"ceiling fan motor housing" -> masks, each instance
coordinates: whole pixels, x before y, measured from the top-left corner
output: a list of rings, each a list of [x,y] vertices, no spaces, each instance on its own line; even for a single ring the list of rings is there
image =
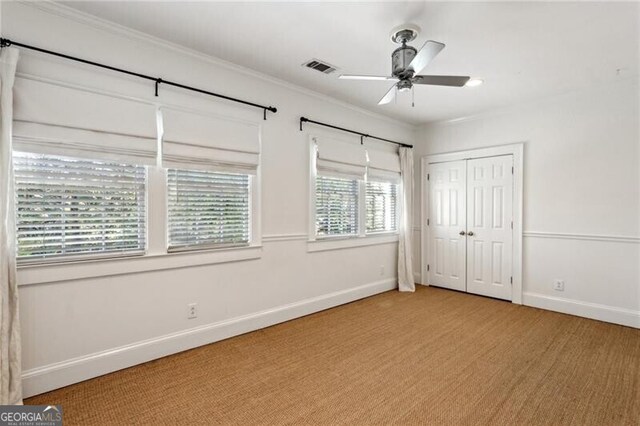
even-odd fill
[[[404,44],[392,53],[392,75],[402,80],[411,78],[414,72],[413,69],[409,68],[409,65],[417,53],[416,49],[410,46]]]

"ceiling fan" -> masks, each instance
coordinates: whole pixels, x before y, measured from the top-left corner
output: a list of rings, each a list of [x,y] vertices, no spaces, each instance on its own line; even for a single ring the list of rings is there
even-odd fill
[[[414,84],[460,87],[464,86],[471,78],[467,76],[418,75],[446,45],[442,43],[428,40],[419,51],[413,47],[406,44],[417,37],[419,29],[410,25],[406,25],[392,32],[391,41],[402,45],[392,53],[392,76],[352,75],[344,74],[338,77],[342,79],[363,80],[394,81],[396,82],[379,101],[379,105],[387,104],[396,97],[397,92],[405,92],[413,89]]]

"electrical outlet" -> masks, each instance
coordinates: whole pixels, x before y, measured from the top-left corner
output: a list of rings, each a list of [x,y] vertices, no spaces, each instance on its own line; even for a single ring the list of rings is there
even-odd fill
[[[554,281],[553,285],[553,289],[557,291],[564,291],[565,284],[563,280],[558,279]]]
[[[197,304],[195,303],[193,303],[188,305],[188,313],[187,317],[188,319],[192,319],[197,318]]]
[[[384,265],[381,265],[380,268],[380,275],[383,276],[385,272],[385,268]]]

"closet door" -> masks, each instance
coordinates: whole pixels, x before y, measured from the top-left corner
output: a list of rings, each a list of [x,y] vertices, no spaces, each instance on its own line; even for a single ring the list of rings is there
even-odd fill
[[[431,164],[429,180],[430,192],[429,208],[430,234],[428,251],[429,255],[430,284],[457,290],[465,291],[466,281],[465,255],[466,199],[465,193],[466,179],[466,161],[456,161],[444,163]]]
[[[512,273],[512,190],[513,182],[512,167],[513,161],[511,155],[467,160],[467,283],[466,288],[468,292],[497,298],[511,300],[512,294],[511,279]]]

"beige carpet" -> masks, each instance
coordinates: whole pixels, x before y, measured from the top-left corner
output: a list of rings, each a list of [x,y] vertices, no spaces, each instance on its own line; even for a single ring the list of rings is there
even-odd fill
[[[420,287],[415,294],[389,292],[289,322],[148,363],[32,398],[26,404],[63,404],[64,424],[351,424],[469,424],[640,425],[640,330],[594,321],[440,289]]]

